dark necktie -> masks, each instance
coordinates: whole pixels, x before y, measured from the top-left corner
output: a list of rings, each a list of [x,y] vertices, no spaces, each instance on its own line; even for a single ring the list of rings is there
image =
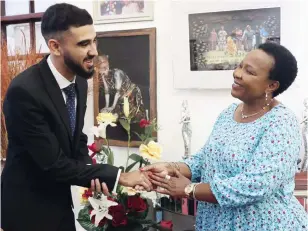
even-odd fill
[[[74,135],[76,120],[75,100],[76,96],[75,89],[75,83],[72,83],[67,87],[63,89],[64,92],[66,96],[66,105],[68,112],[70,124],[71,132],[72,132],[72,136]]]

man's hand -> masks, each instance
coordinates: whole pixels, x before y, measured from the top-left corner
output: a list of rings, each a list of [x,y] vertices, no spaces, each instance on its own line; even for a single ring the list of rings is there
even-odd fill
[[[96,180],[91,180],[91,190],[94,192],[102,193],[106,196],[110,196],[110,194],[107,186],[104,182],[102,183],[99,182],[99,179],[94,179]]]
[[[148,178],[148,174],[146,172],[142,172],[138,170],[137,170],[135,171],[134,171],[126,173],[121,173],[120,177],[119,182],[120,185],[130,187],[134,187],[137,185],[141,186],[142,187],[146,190],[148,191],[152,191],[153,189],[153,187],[151,183]]]
[[[180,173],[179,171],[175,170],[175,177],[166,177],[166,175],[162,177],[160,174],[149,174],[150,182],[151,180],[152,184],[158,186],[158,187],[155,191],[163,194],[167,194],[173,197],[178,198],[182,198],[187,196],[184,191],[186,186],[191,183],[191,181]]]

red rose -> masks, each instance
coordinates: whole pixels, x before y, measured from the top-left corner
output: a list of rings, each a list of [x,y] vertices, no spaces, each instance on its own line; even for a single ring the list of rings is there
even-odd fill
[[[98,148],[96,143],[95,142],[90,145],[88,145],[88,149],[95,153],[100,151]]]
[[[147,205],[143,199],[139,196],[135,195],[136,196],[132,196],[128,197],[127,202],[127,208],[134,211],[139,212],[143,212],[147,209]]]
[[[150,121],[149,121],[145,119],[141,119],[140,123],[139,124],[140,127],[142,128],[146,127],[150,125]]]
[[[167,229],[172,229],[173,225],[172,221],[171,220],[167,220],[167,221],[162,220],[160,223],[160,226]]]
[[[122,225],[126,225],[127,223],[127,218],[124,209],[123,205],[119,204],[117,206],[113,206],[109,207],[109,214],[113,217],[112,221],[112,225],[115,227],[121,226]]]

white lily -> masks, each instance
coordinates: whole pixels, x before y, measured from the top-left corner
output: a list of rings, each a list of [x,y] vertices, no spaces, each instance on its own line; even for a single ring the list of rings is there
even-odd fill
[[[128,118],[130,113],[129,108],[129,102],[128,97],[124,97],[124,102],[123,111],[126,118]]]
[[[109,209],[109,207],[118,205],[118,203],[113,201],[108,200],[106,196],[102,195],[100,199],[96,199],[92,197],[89,197],[88,200],[90,203],[93,209],[91,212],[90,216],[91,220],[92,218],[95,214],[95,225],[96,227],[99,225],[100,221],[104,219],[105,217],[110,220],[112,220],[112,216],[108,213]]]
[[[112,126],[113,127],[118,126],[114,123],[112,122],[103,122],[98,125],[99,126],[94,126],[91,130],[96,137],[100,137],[106,139],[106,129],[108,125]]]

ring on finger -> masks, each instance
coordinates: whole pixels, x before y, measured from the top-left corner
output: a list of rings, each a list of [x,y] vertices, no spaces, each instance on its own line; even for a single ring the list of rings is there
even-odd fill
[[[170,180],[171,176],[170,178],[170,175],[166,175],[165,178],[166,180]]]

